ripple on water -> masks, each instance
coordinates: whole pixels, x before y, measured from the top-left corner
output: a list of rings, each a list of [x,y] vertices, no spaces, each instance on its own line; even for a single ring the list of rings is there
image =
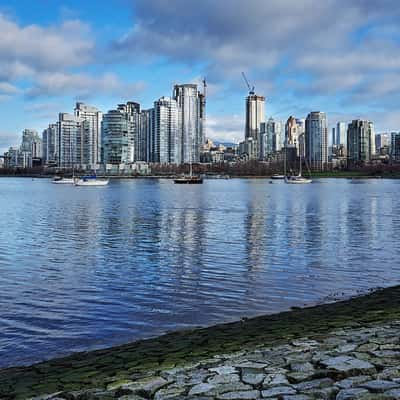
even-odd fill
[[[0,179],[0,219],[7,228],[0,230],[0,367],[33,362],[71,352],[108,346],[191,326],[208,325],[263,313],[275,312],[340,296],[354,295],[371,287],[392,285],[399,282],[400,263],[397,242],[400,232],[398,182],[379,180],[357,185],[347,180],[322,180],[305,187],[290,187],[284,184],[268,185],[266,180],[207,180],[203,185],[193,188],[176,187],[166,180],[113,182],[103,190],[77,190],[73,187],[57,187],[46,180]]]

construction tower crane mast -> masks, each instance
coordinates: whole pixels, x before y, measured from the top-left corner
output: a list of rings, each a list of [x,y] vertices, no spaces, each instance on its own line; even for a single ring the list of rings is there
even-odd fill
[[[255,93],[255,87],[253,86],[251,87],[244,72],[242,72],[242,75],[245,82],[247,86],[249,91],[249,95],[254,95]]]

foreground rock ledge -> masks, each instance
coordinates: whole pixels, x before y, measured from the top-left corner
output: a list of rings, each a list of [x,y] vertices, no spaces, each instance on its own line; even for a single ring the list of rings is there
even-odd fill
[[[394,287],[342,302],[324,305],[202,329],[173,333],[157,338],[99,351],[82,353],[23,368],[13,368],[0,371],[0,399],[21,399],[26,398],[80,400],[118,398],[122,400],[162,399],[291,399],[295,400],[318,399],[400,399],[400,287]]]

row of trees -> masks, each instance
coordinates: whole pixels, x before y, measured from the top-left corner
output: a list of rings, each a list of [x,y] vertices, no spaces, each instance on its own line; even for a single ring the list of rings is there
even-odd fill
[[[202,164],[192,164],[193,172],[199,174],[212,174],[236,176],[269,176],[283,173],[283,162],[270,163],[254,161],[242,161],[244,162],[228,163]],[[350,174],[374,176],[396,175],[400,175],[400,164],[370,164],[354,166],[350,169],[335,169],[328,164],[323,172],[317,172],[312,174],[323,175],[333,175]],[[0,175],[5,176],[51,176],[57,174],[72,175],[72,170],[59,170],[56,168],[33,167],[35,168],[0,168]],[[160,176],[168,176],[177,175],[189,172],[190,166],[187,164],[182,165],[166,164],[151,164],[151,175]],[[303,175],[308,175],[307,165],[303,165]],[[297,173],[297,168],[288,168],[288,172]],[[76,175],[88,174],[83,171],[75,170]],[[126,173],[122,172],[118,175],[127,175],[125,174],[137,175],[137,173]]]

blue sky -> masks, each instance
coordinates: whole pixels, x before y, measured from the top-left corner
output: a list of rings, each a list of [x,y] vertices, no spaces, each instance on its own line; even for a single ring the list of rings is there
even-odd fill
[[[331,125],[340,120],[348,121],[354,118],[368,118],[375,122],[377,131],[400,131],[400,23],[400,3],[390,0],[246,0],[202,0],[161,0],[61,1],[45,0],[9,2],[0,1],[0,152],[20,141],[21,131],[25,128],[34,128],[40,132],[50,123],[56,121],[58,112],[71,112],[76,101],[84,101],[106,111],[127,100],[139,101],[143,108],[149,108],[158,97],[171,94],[173,83],[200,82],[204,75],[209,83],[208,106],[208,135],[213,139],[239,141],[244,135],[244,101],[247,91],[240,73],[244,70],[258,93],[267,96],[266,114],[284,120],[291,114],[303,119],[311,109],[325,111]]]

